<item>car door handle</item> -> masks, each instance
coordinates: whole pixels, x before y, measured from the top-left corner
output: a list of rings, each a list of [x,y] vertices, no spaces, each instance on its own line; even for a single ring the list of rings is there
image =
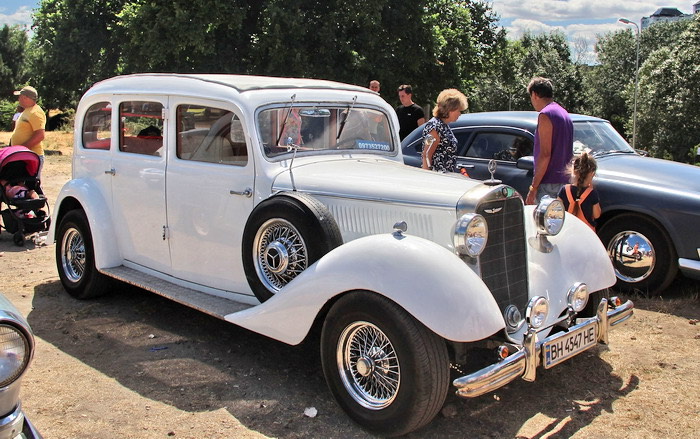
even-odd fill
[[[233,195],[239,195],[243,196],[248,197],[248,198],[252,196],[252,189],[250,188],[246,188],[246,189],[242,191],[238,191],[230,190],[230,194]]]
[[[113,177],[116,173],[116,172],[114,168],[109,169],[111,170],[104,171],[105,174],[111,174]]]

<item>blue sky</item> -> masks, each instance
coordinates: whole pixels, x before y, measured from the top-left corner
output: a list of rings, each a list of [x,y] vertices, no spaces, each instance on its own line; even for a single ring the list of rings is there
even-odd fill
[[[501,18],[500,24],[507,29],[511,38],[517,38],[527,31],[534,33],[544,33],[556,30],[563,32],[571,43],[574,57],[579,56],[580,61],[590,63],[596,62],[593,50],[597,35],[625,28],[635,29],[617,22],[618,18],[623,17],[640,24],[641,18],[650,15],[661,7],[674,7],[687,14],[691,13],[693,4],[698,0],[660,0],[656,1],[636,0],[494,0],[488,2]],[[0,7],[0,26],[4,24],[30,26],[32,9],[38,6],[40,0],[2,0]]]

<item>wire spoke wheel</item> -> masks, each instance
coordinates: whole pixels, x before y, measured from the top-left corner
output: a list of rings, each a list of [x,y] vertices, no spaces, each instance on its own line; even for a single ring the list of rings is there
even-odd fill
[[[300,233],[290,222],[280,218],[276,218],[268,221],[260,228],[255,238],[254,247],[255,268],[262,281],[269,290],[277,292],[309,266],[309,259],[306,245]]]
[[[337,352],[337,363],[341,378],[348,392],[355,401],[363,407],[372,410],[379,410],[385,408],[393,402],[399,390],[401,378],[400,367],[397,355],[393,345],[383,332],[376,326],[367,322],[355,322],[344,330],[339,340]]]
[[[61,244],[61,262],[64,274],[72,282],[79,282],[85,273],[86,259],[85,243],[81,234],[76,228],[70,228],[64,235]]]

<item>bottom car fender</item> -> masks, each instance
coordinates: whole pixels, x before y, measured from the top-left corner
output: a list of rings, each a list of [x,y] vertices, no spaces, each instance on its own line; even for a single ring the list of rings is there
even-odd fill
[[[368,236],[354,240],[331,251],[310,267],[263,304],[226,316],[226,320],[251,330],[290,344],[298,344],[303,340],[324,304],[336,295],[353,290],[364,290],[378,293],[392,300],[441,337],[456,341],[476,341],[492,335],[505,326],[497,304],[488,289],[477,275],[458,257],[447,249],[423,238],[394,234]]]
[[[58,215],[63,213],[61,207],[64,202],[71,198],[76,200],[84,210],[88,220],[91,231],[95,256],[95,264],[98,269],[120,265],[122,260],[114,231],[116,226],[112,221],[111,206],[104,198],[101,192],[94,183],[86,179],[74,179],[65,184],[58,196],[53,210],[47,242],[54,242],[56,238],[56,233],[58,226]]]

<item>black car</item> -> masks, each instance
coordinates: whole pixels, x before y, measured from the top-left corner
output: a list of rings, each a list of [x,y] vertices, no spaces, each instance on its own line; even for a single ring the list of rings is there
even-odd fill
[[[618,288],[625,290],[638,290],[650,294],[657,293],[666,288],[680,269],[688,277],[700,280],[700,167],[647,157],[634,150],[617,132],[608,121],[594,117],[571,114],[574,125],[574,154],[589,150],[597,159],[598,169],[594,182],[601,199],[602,215],[597,223],[597,233],[611,256],[618,279]],[[487,165],[494,159],[497,166],[493,177],[513,187],[525,198],[533,175],[532,147],[538,112],[483,112],[463,115],[450,125],[458,141],[458,167],[465,169],[470,177],[482,180],[492,178]],[[421,138],[422,126],[403,139],[402,146],[405,164],[420,167],[422,146]]]

